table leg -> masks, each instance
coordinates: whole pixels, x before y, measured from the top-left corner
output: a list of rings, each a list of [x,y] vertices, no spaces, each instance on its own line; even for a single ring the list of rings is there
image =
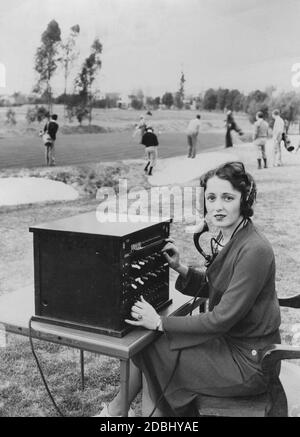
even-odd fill
[[[122,408],[122,414],[123,418],[128,416],[129,404],[128,406],[129,398],[128,400],[129,390],[129,375],[130,373],[129,360],[120,360],[120,389]]]
[[[84,382],[84,351],[82,350],[80,350],[80,359],[81,375],[81,385],[82,391],[83,391],[85,387]]]

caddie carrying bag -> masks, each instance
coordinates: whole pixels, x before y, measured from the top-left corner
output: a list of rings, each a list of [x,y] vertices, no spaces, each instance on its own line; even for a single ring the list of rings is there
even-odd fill
[[[45,132],[42,137],[45,147],[46,146],[52,145],[53,141],[49,134],[47,133],[49,132]]]
[[[49,146],[52,145],[53,141],[53,140],[49,134],[48,131],[48,123],[47,126],[47,130],[43,133],[42,134],[42,139],[45,146]]]
[[[286,149],[286,150],[290,152],[294,150],[294,146],[292,144],[291,146],[291,141],[287,134],[286,133],[282,133],[282,140],[283,144]]]

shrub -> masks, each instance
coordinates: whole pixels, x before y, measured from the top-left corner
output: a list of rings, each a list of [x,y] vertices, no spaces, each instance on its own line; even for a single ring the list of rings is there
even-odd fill
[[[75,110],[76,117],[80,125],[81,125],[84,118],[88,119],[89,117],[89,112],[88,108],[79,106],[80,107],[76,107]]]
[[[6,113],[6,124],[13,125],[15,125],[17,123],[16,120],[16,114],[14,110],[10,108],[9,108]]]
[[[44,119],[49,117],[50,116],[49,112],[46,107],[42,106],[36,106],[33,108],[28,108],[26,115],[26,119],[28,123],[28,124],[32,123],[36,121],[40,122]]]
[[[50,116],[49,112],[46,107],[42,106],[38,106],[37,108],[36,106],[36,117],[38,122],[40,122],[44,120],[45,118],[49,118]]]

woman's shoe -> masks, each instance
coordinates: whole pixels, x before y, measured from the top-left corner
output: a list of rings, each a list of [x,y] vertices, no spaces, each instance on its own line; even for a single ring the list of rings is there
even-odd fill
[[[121,416],[113,416],[109,414],[108,409],[108,404],[104,403],[103,408],[101,411],[102,412],[98,415],[92,416],[95,417],[123,417]],[[135,415],[134,411],[130,408],[128,412],[128,417],[135,417]]]

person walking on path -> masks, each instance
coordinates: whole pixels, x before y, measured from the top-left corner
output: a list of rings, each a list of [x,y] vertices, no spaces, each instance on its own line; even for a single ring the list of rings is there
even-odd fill
[[[44,134],[48,134],[51,140],[45,144],[45,157],[46,165],[49,166],[55,166],[55,146],[56,136],[59,126],[57,122],[58,115],[54,114],[51,117],[50,121],[45,125],[44,130]]]
[[[142,138],[142,143],[145,147],[145,152],[147,163],[144,169],[144,170],[150,177],[152,174],[153,169],[156,165],[158,154],[158,146],[159,144],[157,136],[154,132],[152,127],[148,126]]]
[[[272,112],[272,116],[275,121],[274,120],[273,131],[273,167],[282,166],[282,159],[281,146],[282,136],[285,131],[285,128],[284,121],[280,116],[280,112],[276,109]]]
[[[241,129],[238,126],[235,121],[231,109],[227,110],[227,111],[225,123],[226,129],[225,144],[225,148],[233,147],[233,145],[231,133],[232,130],[236,131],[240,136],[244,134],[243,133]]]
[[[196,148],[199,131],[201,127],[201,121],[200,123],[201,116],[198,114],[195,119],[191,120],[188,125],[187,129],[187,133],[188,153],[188,158],[195,158],[196,154]]]
[[[265,149],[266,142],[267,140],[269,127],[268,123],[264,120],[262,111],[258,111],[256,115],[256,121],[254,124],[253,142],[256,147],[257,151],[257,155],[258,169],[262,169],[262,159],[264,163],[264,168],[267,168],[267,159]]]

